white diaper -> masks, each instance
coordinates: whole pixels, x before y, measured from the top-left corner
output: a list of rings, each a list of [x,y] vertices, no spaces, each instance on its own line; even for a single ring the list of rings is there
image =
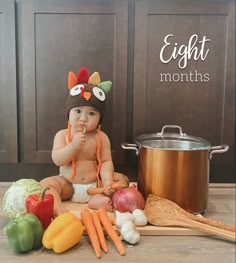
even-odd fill
[[[97,182],[93,182],[95,183],[87,184],[72,184],[74,189],[74,193],[72,198],[71,201],[81,203],[87,203],[89,200],[91,196],[87,193],[87,190],[91,188],[96,188],[97,186]]]

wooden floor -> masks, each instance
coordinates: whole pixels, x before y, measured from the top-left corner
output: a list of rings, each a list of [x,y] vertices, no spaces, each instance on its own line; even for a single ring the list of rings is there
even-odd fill
[[[3,234],[3,230],[9,219],[3,214],[2,207],[2,199],[5,192],[9,188],[9,183],[0,183],[0,203],[1,207],[0,214],[0,262],[9,263],[28,262],[32,263],[39,262],[61,263],[60,262],[93,263],[97,260],[100,262],[121,262],[125,263],[132,262],[148,263],[155,262],[160,263],[164,262],[169,263],[182,263],[186,262],[197,263],[220,263],[224,262],[231,263],[235,263],[235,243],[230,242],[213,236],[186,235],[150,236],[142,236],[140,241],[136,246],[131,246],[125,243],[127,253],[126,256],[120,256],[113,246],[112,242],[108,239],[109,250],[108,254],[103,254],[101,259],[97,259],[94,254],[87,236],[84,235],[80,243],[68,251],[62,254],[56,254],[43,248],[39,250],[19,255],[14,254],[8,245],[7,237]],[[226,223],[235,225],[235,185],[211,185],[210,189],[208,207],[207,211],[204,216],[210,218],[222,221]]]

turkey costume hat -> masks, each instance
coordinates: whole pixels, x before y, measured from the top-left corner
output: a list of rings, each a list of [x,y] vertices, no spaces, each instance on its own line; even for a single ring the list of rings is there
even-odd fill
[[[68,120],[69,118],[69,113],[71,109],[75,107],[86,106],[90,106],[94,108],[100,112],[101,116],[103,115],[105,108],[106,95],[108,94],[112,85],[112,81],[107,81],[101,82],[100,76],[98,72],[94,72],[90,77],[88,70],[83,66],[78,72],[77,77],[73,72],[69,72],[68,77],[68,88],[70,91],[67,99],[66,106],[66,110]]]

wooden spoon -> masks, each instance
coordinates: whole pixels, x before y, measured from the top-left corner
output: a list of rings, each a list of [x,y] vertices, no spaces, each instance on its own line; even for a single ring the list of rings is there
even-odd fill
[[[175,203],[167,199],[156,196],[150,194],[146,200],[145,211],[148,221],[150,224],[158,226],[171,226],[184,227],[198,230],[207,233],[219,236],[231,241],[236,241],[235,227],[231,226],[232,225],[227,225],[222,222],[208,219],[203,222],[200,222],[195,219],[197,217],[189,213],[180,207]]]

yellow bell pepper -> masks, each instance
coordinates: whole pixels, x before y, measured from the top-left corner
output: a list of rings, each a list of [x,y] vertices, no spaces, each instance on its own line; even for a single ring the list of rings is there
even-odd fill
[[[61,253],[69,249],[75,245],[81,240],[83,233],[84,228],[79,218],[78,218],[73,214],[68,212],[60,215],[53,220],[44,233],[43,237],[42,242],[45,248],[50,249],[54,249],[52,250],[56,253]]]

